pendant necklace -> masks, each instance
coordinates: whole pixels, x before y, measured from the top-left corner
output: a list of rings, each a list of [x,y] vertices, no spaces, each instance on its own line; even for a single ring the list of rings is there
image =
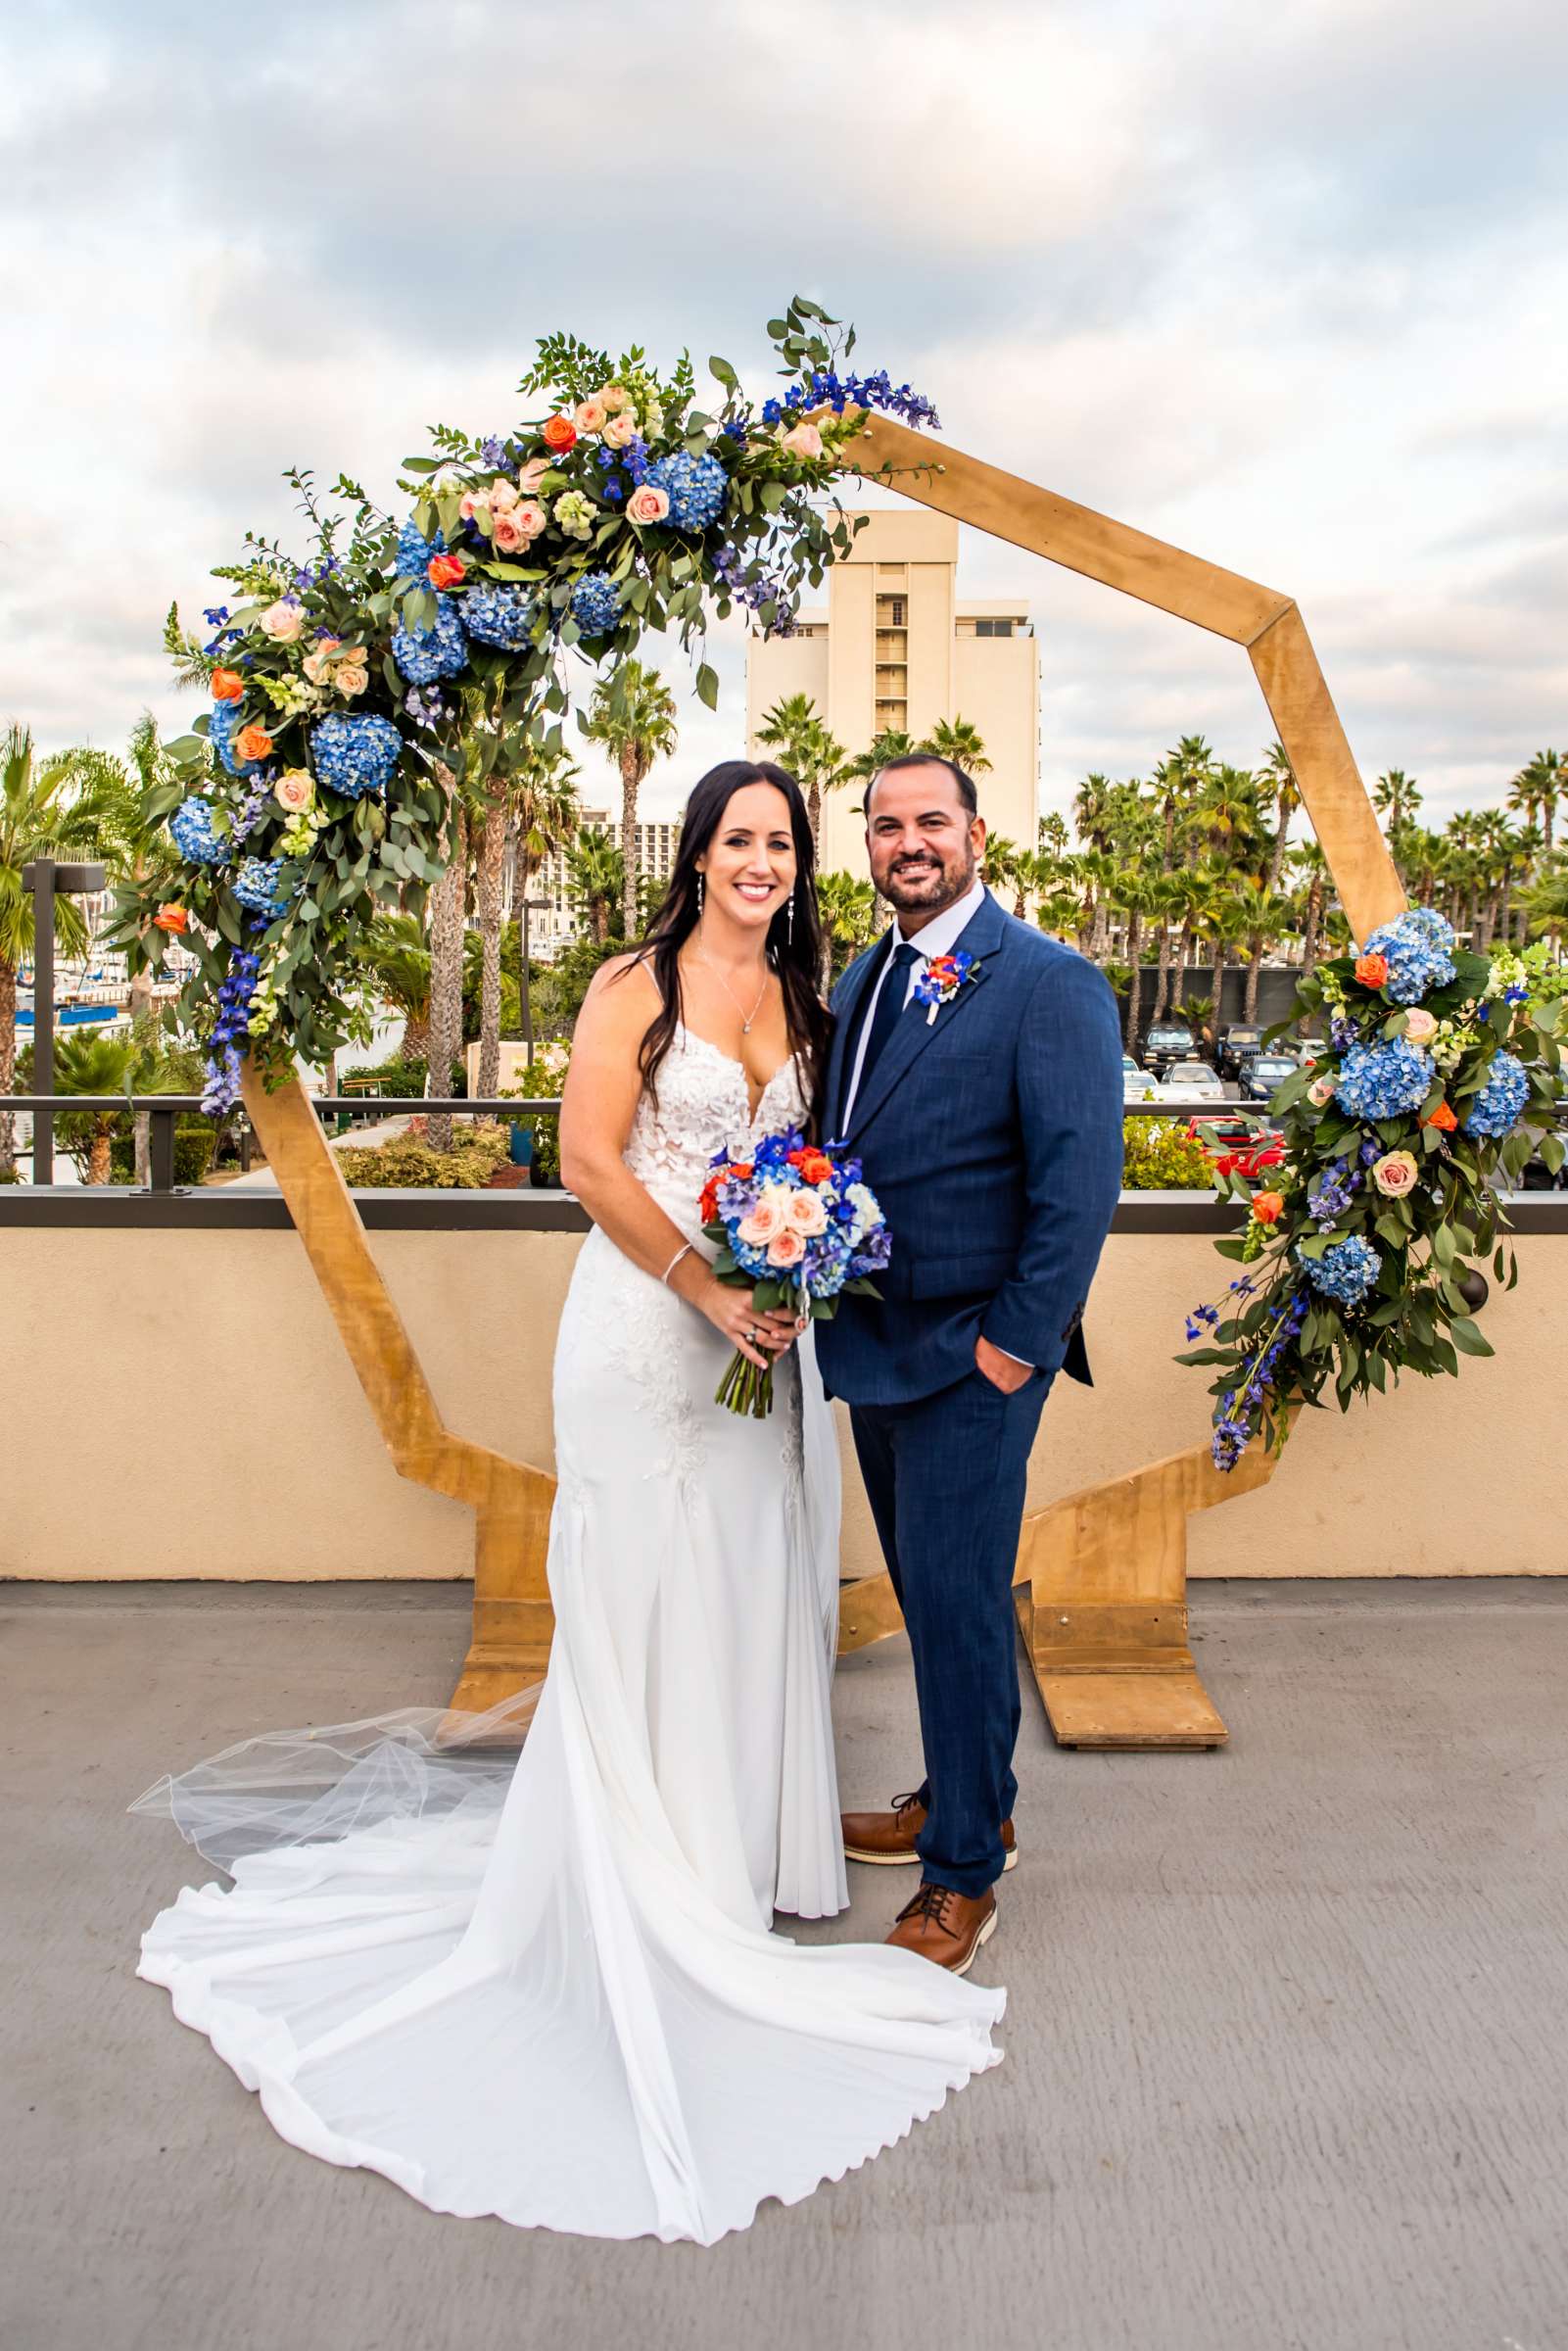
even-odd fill
[[[749,1015],[718,968],[706,955],[699,935],[696,943],[698,956],[724,988],[741,1019],[742,1034],[748,1034],[764,1001],[771,977],[765,966],[764,977],[761,989]]]

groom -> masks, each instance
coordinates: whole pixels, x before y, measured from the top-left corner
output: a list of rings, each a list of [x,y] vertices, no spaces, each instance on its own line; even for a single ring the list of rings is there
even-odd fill
[[[1021,1716],[1012,1592],[1030,1449],[1054,1373],[1089,1380],[1080,1317],[1119,1190],[1122,1129],[1121,1044],[1113,995],[1100,972],[1071,950],[1004,913],[976,875],[986,835],[970,776],[935,754],[912,753],[879,769],[865,808],[872,878],[898,917],[896,929],[849,967],[832,997],[836,1022],[823,1115],[828,1135],[859,1156],[894,1237],[880,1302],[845,1294],[835,1319],[817,1326],[818,1357],[829,1391],[848,1401],[861,1469],[913,1654],[927,1779],[888,1812],[844,1815],[845,1852],[858,1861],[921,1864],[922,1884],[887,1940],[963,1974],[996,1927],[995,1880],[1015,1862],[1013,1752]]]

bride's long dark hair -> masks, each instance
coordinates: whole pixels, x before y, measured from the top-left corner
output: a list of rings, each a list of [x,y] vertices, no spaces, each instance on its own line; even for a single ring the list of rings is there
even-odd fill
[[[679,951],[697,927],[700,907],[698,858],[705,854],[736,791],[761,783],[775,787],[787,802],[796,862],[792,924],[787,901],[773,918],[767,936],[766,956],[782,984],[787,1034],[792,1049],[804,1057],[810,1093],[816,1091],[825,1066],[831,1020],[818,992],[823,958],[821,926],[815,886],[815,850],[807,806],[794,777],[773,762],[731,759],[714,766],[695,785],[687,802],[676,861],[667,893],[635,959],[649,966],[659,991],[661,1007],[642,1038],[638,1061],[645,1088],[656,1098],[656,1077],[684,1016]]]

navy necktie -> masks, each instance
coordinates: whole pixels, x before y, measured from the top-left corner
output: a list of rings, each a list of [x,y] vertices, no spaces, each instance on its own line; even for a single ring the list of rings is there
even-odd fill
[[[884,975],[867,1038],[856,1098],[863,1094],[878,1061],[906,1004],[909,969],[922,958],[920,950],[908,942],[901,942],[893,953],[891,970]],[[855,1042],[851,1040],[845,1063],[845,1114],[849,1108],[849,1089],[853,1085]]]

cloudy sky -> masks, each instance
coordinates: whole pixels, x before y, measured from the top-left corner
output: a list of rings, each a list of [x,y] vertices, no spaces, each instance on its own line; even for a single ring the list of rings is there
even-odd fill
[[[432,421],[504,428],[534,336],[563,325],[609,346],[724,353],[760,388],[770,360],[762,324],[796,290],[859,323],[859,358],[910,378],[938,404],[947,439],[1298,598],[1365,775],[1398,763],[1419,777],[1431,815],[1495,798],[1533,749],[1568,737],[1563,568],[1568,537],[1568,184],[1560,164],[1568,14],[1555,0],[1306,0],[1270,12],[1222,0],[990,0],[983,10],[926,0],[538,7],[530,0],[271,0],[266,8],[58,1],[7,14],[0,34],[0,257],[8,360],[0,384],[8,459],[0,504],[0,714],[29,722],[42,742],[119,744],[143,705],[174,724],[191,711],[167,687],[159,631],[171,598],[195,613],[245,527],[289,532],[288,463],[351,470],[382,494]],[[1271,731],[1241,653],[994,543],[966,534],[964,586],[1026,598],[1041,636],[1044,801],[1061,805],[1089,768],[1138,775],[1183,731],[1250,763]],[[687,709],[681,752],[651,797],[669,806],[743,726],[741,641],[720,635],[721,710]]]

